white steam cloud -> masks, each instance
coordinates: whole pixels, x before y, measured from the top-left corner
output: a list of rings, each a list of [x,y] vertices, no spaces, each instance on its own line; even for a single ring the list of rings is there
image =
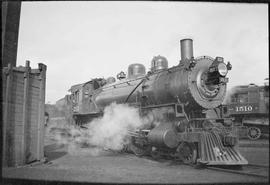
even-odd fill
[[[122,149],[123,145],[127,143],[126,138],[129,130],[134,130],[139,127],[143,125],[143,121],[139,115],[138,109],[130,107],[124,104],[116,104],[114,103],[104,109],[104,115],[102,118],[93,120],[88,126],[88,133],[90,136],[90,143],[97,146],[108,148],[114,150],[118,150]]]
[[[99,155],[103,152],[107,150],[111,150],[118,151],[122,149],[124,145],[128,143],[128,131],[133,131],[143,126],[146,122],[150,123],[152,119],[148,117],[142,118],[140,117],[138,108],[131,107],[125,104],[119,104],[113,103],[104,109],[104,114],[102,117],[94,119],[89,124],[83,125],[88,129],[84,129],[74,126],[68,125],[62,121],[62,123],[57,123],[51,124],[48,130],[50,135],[52,139],[56,140],[58,143],[68,145],[68,152],[73,155]]]

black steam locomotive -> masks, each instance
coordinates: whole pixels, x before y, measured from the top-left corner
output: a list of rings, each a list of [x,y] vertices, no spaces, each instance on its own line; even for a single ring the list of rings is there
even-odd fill
[[[145,127],[135,131],[130,131],[130,143],[126,148],[137,155],[151,155],[155,157],[163,156],[181,160],[188,163],[198,163],[210,165],[244,165],[248,163],[246,159],[240,154],[236,147],[238,143],[238,138],[229,126],[225,126],[223,117],[207,118],[207,111],[219,108],[225,96],[228,79],[226,76],[231,67],[230,63],[225,64],[222,57],[213,58],[205,56],[193,58],[193,41],[189,39],[180,40],[181,48],[181,60],[177,66],[168,68],[168,62],[166,58],[161,56],[154,57],[151,62],[151,70],[146,73],[145,67],[138,63],[129,65],[127,77],[123,71],[117,75],[117,81],[112,77],[105,79],[101,78],[93,79],[85,83],[72,86],[70,90],[71,94],[73,117],[76,123],[80,125],[88,121],[93,118],[101,116],[105,107],[113,102],[121,104],[128,104],[139,108],[142,116],[151,114],[154,121],[160,122],[159,126],[149,123]]]
[[[227,101],[224,106],[228,108],[224,116],[229,116],[234,118],[234,125],[239,127],[240,132],[239,133],[241,137],[248,136],[251,140],[259,139],[262,135],[269,136],[269,80],[267,77],[265,84],[262,86],[258,86],[254,84],[244,85],[234,87],[231,91],[232,91],[228,96]]]

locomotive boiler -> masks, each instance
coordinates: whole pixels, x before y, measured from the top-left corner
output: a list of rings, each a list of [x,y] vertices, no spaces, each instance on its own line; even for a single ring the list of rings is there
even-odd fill
[[[151,64],[151,69],[146,73],[145,67],[140,63],[131,64],[128,68],[128,75],[122,72],[117,75],[117,81],[112,77],[105,79],[101,78],[97,79],[93,79],[85,83],[76,85],[70,89],[73,99],[73,116],[77,124],[82,124],[90,119],[101,115],[105,107],[113,102],[128,104],[139,108],[142,116],[150,117],[148,124],[138,130],[129,132],[130,136],[130,144],[124,147],[137,155],[151,155],[154,157],[168,157],[181,160],[188,163],[198,163],[210,165],[242,165],[247,164],[246,159],[241,155],[237,149],[238,139],[230,127],[224,125],[224,119],[221,117],[215,118],[207,117],[207,110],[217,110],[223,101],[226,93],[226,87],[228,80],[226,76],[231,67],[230,63],[225,64],[223,57],[215,57],[203,56],[194,58],[193,53],[193,43],[192,39],[184,39],[180,41],[181,55],[181,59],[178,65],[168,68],[168,62],[166,58],[162,56],[157,56],[152,59]]]

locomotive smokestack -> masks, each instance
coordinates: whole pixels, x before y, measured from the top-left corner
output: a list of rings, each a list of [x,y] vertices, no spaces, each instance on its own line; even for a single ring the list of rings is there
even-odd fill
[[[184,61],[185,59],[189,59],[193,58],[193,40],[191,39],[182,39],[181,41],[180,39],[181,51],[181,61]]]

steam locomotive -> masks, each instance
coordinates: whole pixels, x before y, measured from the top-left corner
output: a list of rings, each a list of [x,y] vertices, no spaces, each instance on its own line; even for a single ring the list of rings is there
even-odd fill
[[[234,122],[235,126],[239,126],[241,132],[239,134],[243,137],[247,136],[253,140],[259,139],[262,135],[269,136],[269,79],[267,78],[263,86],[258,86],[254,84],[245,85],[237,86],[232,89],[232,93],[229,94],[228,100],[223,107],[227,107],[227,110],[224,116],[226,117],[230,117],[234,118]]]
[[[129,132],[130,136],[130,142],[125,148],[139,156],[146,155],[150,155],[154,157],[165,157],[182,160],[187,163],[211,165],[244,165],[248,163],[246,159],[241,155],[237,149],[238,139],[236,135],[219,114],[215,117],[211,117],[207,116],[207,110],[213,110],[218,111],[221,104],[225,96],[228,79],[226,76],[228,72],[232,67],[230,63],[225,64],[222,57],[211,58],[210,56],[193,57],[193,43],[192,39],[184,39],[180,41],[181,59],[178,65],[168,68],[168,62],[166,58],[162,56],[155,56],[151,62],[151,70],[146,73],[145,67],[141,64],[137,63],[129,65],[127,77],[124,72],[120,72],[117,76],[117,82],[114,77],[93,79],[85,83],[75,85],[70,88],[72,105],[72,111],[73,117],[77,125],[81,125],[93,118],[101,116],[105,107],[114,102],[121,104],[128,104],[131,106],[138,107],[142,116],[147,115],[151,115],[153,122],[158,122],[161,124],[156,125],[152,123],[146,124],[144,128]]]

